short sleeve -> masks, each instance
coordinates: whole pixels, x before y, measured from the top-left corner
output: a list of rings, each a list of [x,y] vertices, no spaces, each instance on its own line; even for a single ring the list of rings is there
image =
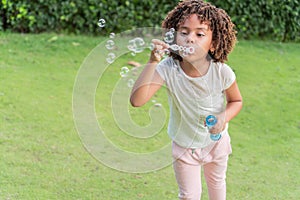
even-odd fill
[[[165,65],[161,62],[157,65],[156,70],[163,80],[166,81],[166,78]]]
[[[221,69],[221,72],[223,80],[223,86],[224,90],[228,89],[234,82],[236,80],[236,76],[232,69],[227,65],[225,64],[224,63]]]
[[[165,82],[167,82],[169,77],[170,77],[170,69],[174,64],[174,62],[172,58],[168,57],[169,58],[166,58],[159,63],[158,64],[156,68],[156,70],[161,77]]]

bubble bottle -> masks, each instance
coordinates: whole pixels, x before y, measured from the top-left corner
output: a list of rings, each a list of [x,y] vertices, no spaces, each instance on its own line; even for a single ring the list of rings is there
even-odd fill
[[[206,117],[206,125],[208,128],[209,129],[213,127],[217,122],[217,118],[213,115],[210,115]],[[221,134],[219,133],[215,134],[210,134],[210,138],[214,141],[217,141],[221,138]]]

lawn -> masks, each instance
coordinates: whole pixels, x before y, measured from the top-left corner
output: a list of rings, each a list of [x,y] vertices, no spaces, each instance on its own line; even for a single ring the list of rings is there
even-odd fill
[[[107,67],[97,82],[94,101],[95,116],[107,140],[126,152],[147,153],[163,147],[170,143],[166,133],[166,119],[168,115],[167,99],[164,89],[157,94],[154,99],[142,108],[128,108],[128,78],[122,79],[119,74],[121,66],[129,66],[127,62],[133,60],[145,64],[149,50],[135,56],[129,54],[121,55],[111,66],[104,60],[106,53],[100,51],[107,37],[95,37],[48,34],[35,35],[0,33],[0,195],[0,199],[99,199],[103,200],[120,199],[177,199],[177,188],[171,164],[146,173],[126,173],[121,166],[103,162],[100,157],[105,153],[109,156],[109,152],[96,153],[87,146],[74,120],[74,87],[82,68],[93,51],[99,51],[100,66],[106,63]],[[270,199],[295,200],[300,197],[300,101],[300,56],[300,43],[278,43],[267,41],[240,41],[231,55],[228,63],[235,71],[244,102],[243,111],[230,123],[230,130],[233,152],[230,158],[227,177],[228,199],[233,200],[247,199],[254,200]],[[124,106],[127,106],[128,113],[137,126],[146,126],[143,138],[138,138],[138,135],[128,135],[128,128],[122,117]],[[163,126],[155,127],[158,131],[148,135],[147,126],[151,121],[148,109],[152,110],[159,109],[159,122]],[[203,199],[207,199],[207,193],[204,189]],[[156,102],[163,106],[153,106]],[[107,162],[114,162],[113,157]],[[145,163],[151,167],[152,163]]]

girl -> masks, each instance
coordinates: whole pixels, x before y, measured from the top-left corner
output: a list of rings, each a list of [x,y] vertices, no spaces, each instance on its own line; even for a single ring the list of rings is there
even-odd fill
[[[229,66],[224,63],[227,59],[228,54],[232,51],[236,40],[236,34],[235,27],[230,18],[225,11],[201,0],[186,0],[181,2],[170,12],[162,23],[162,27],[166,29],[175,29],[175,44],[170,45],[156,39],[152,40],[154,47],[149,60],[133,87],[130,99],[131,104],[136,107],[141,106],[147,102],[164,83],[167,87],[170,110],[170,116],[168,128],[168,134],[173,141],[172,154],[174,159],[173,166],[179,189],[179,199],[200,200],[202,191],[201,187],[201,168],[203,167],[204,174],[208,189],[210,200],[226,200],[226,174],[228,157],[231,152],[230,138],[228,132],[228,122],[238,114],[242,107],[242,99],[234,73]],[[206,128],[205,117],[214,114],[217,118],[217,124],[210,129]],[[161,59],[166,49],[172,49],[168,57],[162,60]],[[220,134],[221,138],[215,141],[210,138],[210,134]]]

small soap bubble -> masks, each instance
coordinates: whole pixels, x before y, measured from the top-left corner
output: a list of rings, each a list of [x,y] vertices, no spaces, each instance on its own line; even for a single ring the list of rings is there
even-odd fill
[[[194,54],[195,50],[195,48],[194,47],[190,47],[188,48],[189,54]]]
[[[155,103],[154,106],[157,107],[162,107],[162,104],[160,103]]]
[[[179,46],[179,51],[183,51],[184,49],[184,47],[183,46]]]
[[[182,56],[185,57],[189,55],[189,52],[188,52],[186,47],[184,47],[184,50],[182,52]]]
[[[175,29],[174,28],[170,28],[170,32],[174,33],[175,31]]]
[[[174,33],[170,31],[166,33],[165,34],[164,41],[167,43],[172,43],[174,40]]]
[[[169,49],[165,49],[164,52],[165,55],[169,55],[170,54],[170,50]]]
[[[112,39],[116,38],[115,37],[115,33],[110,33],[110,36],[108,36]]]
[[[127,47],[130,51],[135,51],[135,40],[129,40]]]
[[[143,39],[138,37],[136,38],[135,39],[136,48],[135,51],[136,53],[140,53],[144,50],[145,46],[145,43]]]
[[[109,64],[113,63],[116,57],[114,53],[109,53],[106,59],[106,60]]]
[[[139,37],[135,38],[131,40],[130,39],[127,46],[129,50],[135,53],[141,53],[145,48],[145,43],[143,39]]]
[[[185,50],[182,54],[182,57],[184,57],[188,56],[188,54]]]
[[[155,45],[152,43],[150,43],[149,48],[151,51],[155,48]]]
[[[122,77],[126,77],[127,76],[129,71],[128,67],[125,66],[121,68],[120,73],[121,78]]]
[[[127,83],[127,86],[130,88],[132,88],[134,84],[135,81],[133,79],[129,79]]]
[[[177,44],[173,44],[169,47],[174,51],[178,51],[179,50],[179,46]]]
[[[115,44],[113,40],[109,40],[105,43],[107,44],[105,45],[108,50],[110,50],[114,49],[114,46]]]
[[[100,28],[106,27],[105,26],[106,23],[105,19],[102,18],[98,20],[98,23],[97,23]]]

